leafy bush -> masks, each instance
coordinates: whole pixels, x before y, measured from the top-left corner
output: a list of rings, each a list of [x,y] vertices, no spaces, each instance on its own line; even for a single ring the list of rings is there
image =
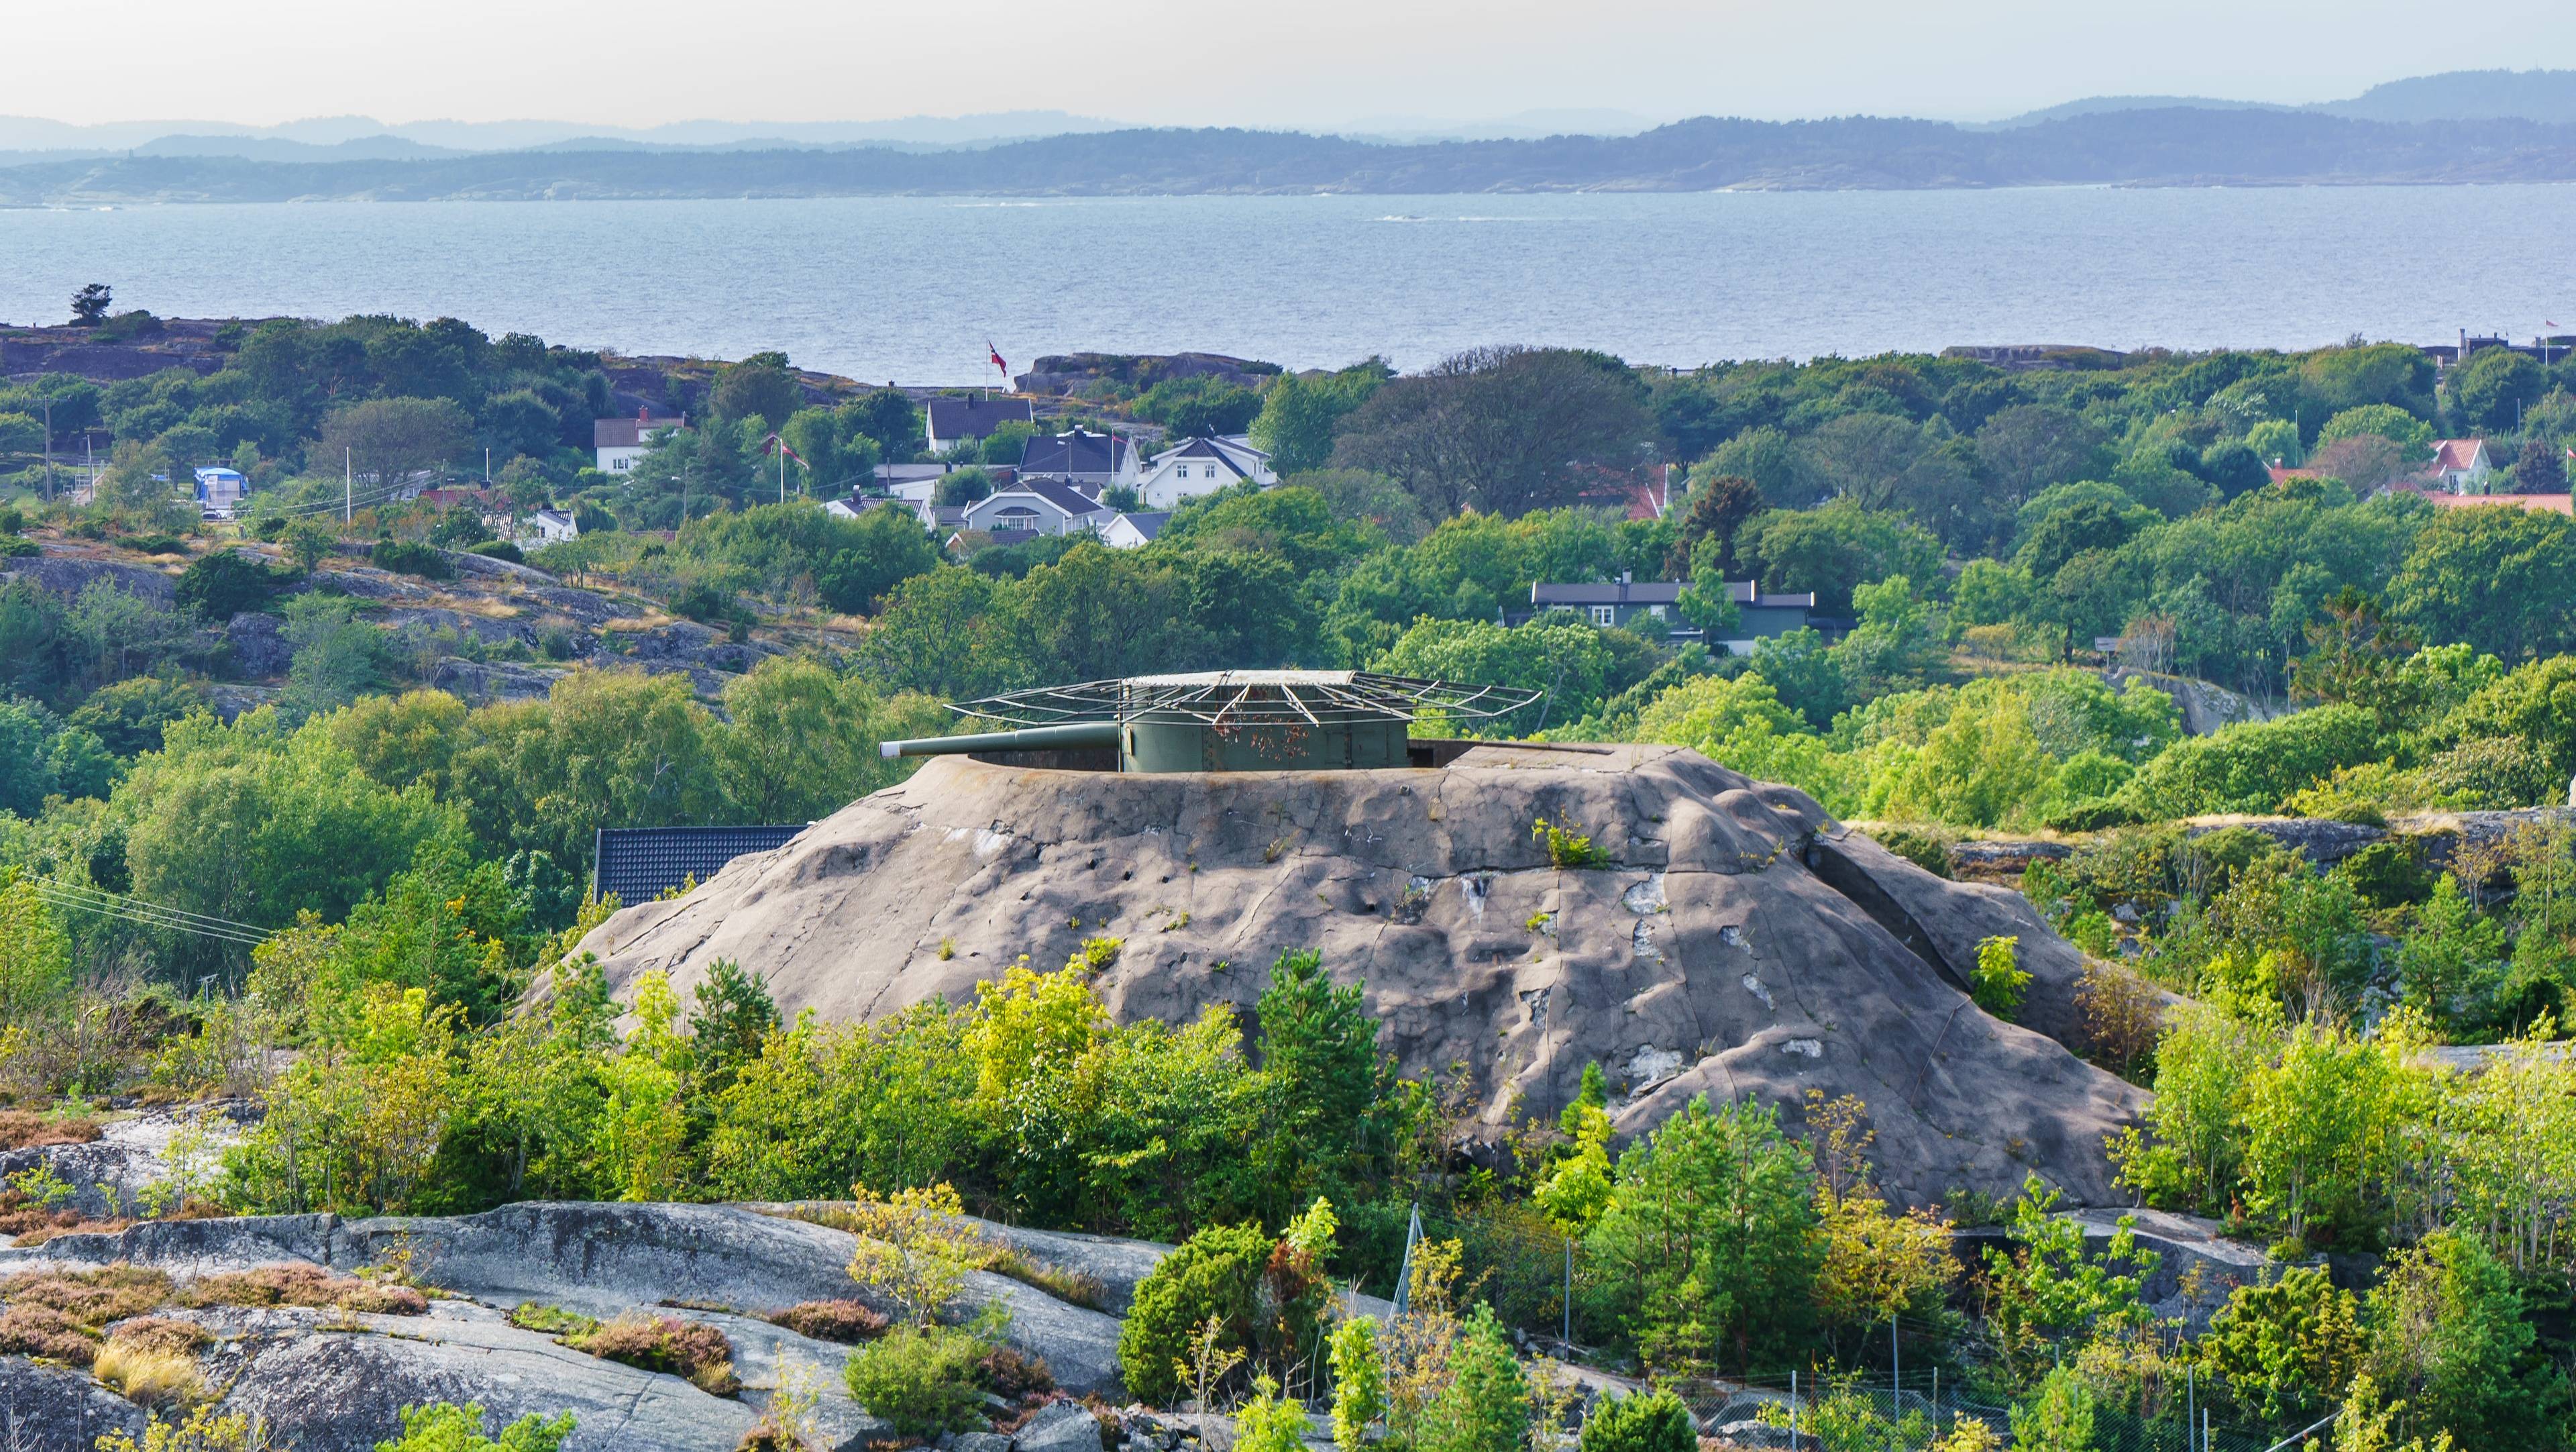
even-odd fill
[[[1999,1018],[2009,1021],[2015,1015],[2032,975],[2018,966],[2018,938],[2014,936],[1996,936],[1982,940],[1977,946],[1976,962],[1971,974],[1972,996],[1979,1007]]]
[[[285,580],[268,566],[238,551],[224,550],[195,559],[180,576],[175,588],[176,603],[184,609],[192,609],[209,621],[224,622],[241,613],[261,609]]]
[[[485,1413],[479,1404],[438,1403],[402,1409],[403,1436],[378,1446],[378,1452],[555,1452],[576,1427],[576,1419],[568,1411],[550,1420],[529,1412],[504,1428],[496,1440],[483,1435]]]
[[[1598,1404],[1583,1424],[1579,1440],[1580,1452],[1697,1452],[1697,1428],[1687,1405],[1670,1389],[1619,1397],[1608,1397]]]
[[[1596,845],[1592,837],[1579,832],[1574,825],[1560,814],[1557,822],[1551,823],[1542,818],[1533,823],[1533,838],[1544,842],[1551,865],[1561,869],[1593,869],[1610,866],[1610,853]]]
[[[444,552],[430,545],[394,539],[388,536],[377,540],[371,554],[372,563],[379,569],[439,580],[453,578],[454,569]]]
[[[173,555],[184,554],[187,549],[186,541],[177,536],[165,533],[128,537],[120,542],[127,548],[146,555]]]
[[[1178,1400],[1182,1385],[1174,1366],[1186,1358],[1191,1337],[1215,1317],[1228,1343],[1245,1348],[1253,1343],[1262,1273],[1273,1252],[1274,1241],[1256,1224],[1210,1227],[1190,1237],[1138,1285],[1118,1343],[1123,1380],[1130,1394],[1157,1406]]]
[[[505,540],[488,540],[468,547],[467,553],[503,560],[513,564],[525,563],[524,553],[516,543]]]
[[[898,1327],[850,1357],[843,1376],[851,1397],[871,1414],[886,1421],[899,1436],[927,1438],[945,1432],[970,1430],[976,1424],[981,1392],[979,1364],[990,1349],[982,1339],[951,1327]]]

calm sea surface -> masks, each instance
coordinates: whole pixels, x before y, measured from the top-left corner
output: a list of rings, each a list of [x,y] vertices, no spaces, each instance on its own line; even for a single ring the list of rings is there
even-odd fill
[[[2576,234],[2576,186],[1420,197],[1187,197],[1008,202],[953,198],[174,206],[88,211],[0,211],[0,320],[58,321],[79,284],[106,280],[120,303],[168,315],[457,315],[485,328],[622,351],[727,357],[781,347],[801,366],[906,383],[990,382],[986,338],[1018,369],[1041,352],[1212,350],[1302,366],[1339,365],[1378,351],[1408,369],[1481,342],[1580,343],[1656,364],[2039,341],[2113,346],[2314,345],[2350,335],[2434,342],[2466,327],[2529,336],[2547,319],[2576,327],[2567,237]]]

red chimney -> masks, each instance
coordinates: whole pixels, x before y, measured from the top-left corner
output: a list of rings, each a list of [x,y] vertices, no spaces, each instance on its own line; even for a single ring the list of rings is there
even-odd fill
[[[638,423],[648,422],[650,417],[649,405],[639,406],[638,417]]]

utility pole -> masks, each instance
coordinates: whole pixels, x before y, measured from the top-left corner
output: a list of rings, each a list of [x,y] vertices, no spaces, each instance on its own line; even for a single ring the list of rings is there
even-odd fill
[[[344,446],[344,534],[353,520],[353,454],[351,449]]]
[[[44,497],[49,504],[52,500],[54,475],[52,451],[51,398],[40,400],[45,422],[44,462],[45,474]]]

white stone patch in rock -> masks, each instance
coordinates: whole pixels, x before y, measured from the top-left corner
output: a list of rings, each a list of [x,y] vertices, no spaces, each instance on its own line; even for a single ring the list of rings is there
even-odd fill
[[[1744,989],[1761,1001],[1767,1009],[1777,1010],[1774,999],[1767,987],[1758,976],[1748,973],[1742,976],[1740,981]]]
[[[1661,872],[1650,872],[1644,881],[1629,887],[1622,895],[1621,901],[1629,911],[1643,915],[1650,915],[1661,911],[1666,907],[1665,874]]]
[[[947,842],[955,842],[963,840],[972,835],[972,828],[958,827],[945,832],[943,840]]]
[[[1671,1077],[1681,1069],[1684,1057],[1679,1051],[1646,1045],[1636,1048],[1622,1073],[1637,1088],[1636,1093],[1642,1093],[1646,1087]]]
[[[1466,905],[1471,914],[1480,918],[1483,914],[1490,891],[1492,879],[1490,874],[1468,874],[1461,879]]]
[[[1802,1056],[1819,1061],[1823,1055],[1823,1046],[1820,1040],[1810,1038],[1791,1039],[1782,1045],[1783,1053]]]
[[[989,858],[1003,850],[1011,840],[1011,834],[988,827],[977,834],[974,845],[974,852],[979,857]]]
[[[1644,961],[1661,963],[1664,959],[1664,954],[1652,941],[1652,922],[1641,921],[1634,925],[1632,932],[1632,946],[1635,956]]]
[[[1718,934],[1720,942],[1726,946],[1744,949],[1749,952],[1750,948],[1738,926],[1727,925],[1719,927]]]

